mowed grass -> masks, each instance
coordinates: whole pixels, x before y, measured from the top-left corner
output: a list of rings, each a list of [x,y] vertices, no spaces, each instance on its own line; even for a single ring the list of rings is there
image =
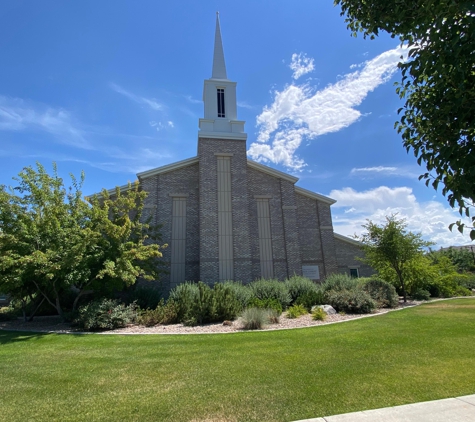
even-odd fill
[[[339,324],[303,329],[273,332],[250,332],[221,335],[138,335],[132,336],[110,335],[62,335],[19,332],[0,332],[0,420],[9,421],[288,421],[475,393],[475,298],[436,302],[375,317]]]

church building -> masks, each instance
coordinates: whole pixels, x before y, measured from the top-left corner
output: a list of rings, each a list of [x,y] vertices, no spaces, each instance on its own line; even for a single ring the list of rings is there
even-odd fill
[[[170,246],[163,251],[163,260],[169,264],[169,273],[161,277],[166,291],[185,281],[202,281],[209,284],[226,280],[234,280],[246,283],[262,277],[283,280],[295,274],[304,275],[314,280],[321,280],[335,271],[358,277],[372,274],[372,269],[354,258],[362,255],[360,244],[353,239],[334,233],[330,206],[335,203],[333,199],[296,186],[298,178],[248,159],[246,152],[247,135],[244,128],[245,122],[237,119],[236,83],[227,78],[219,21],[217,16],[211,79],[204,80],[203,94],[204,114],[199,121],[197,156],[137,174],[141,189],[148,192],[145,204],[144,215],[152,216],[153,224],[161,224],[162,241]]]

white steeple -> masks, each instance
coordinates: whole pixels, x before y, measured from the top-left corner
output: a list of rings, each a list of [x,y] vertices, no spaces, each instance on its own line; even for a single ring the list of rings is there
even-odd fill
[[[217,12],[212,74],[211,78],[204,81],[203,97],[204,107],[204,118],[199,120],[199,137],[204,138],[235,139],[247,139],[247,135],[244,131],[244,121],[237,121],[236,82],[228,81],[226,69],[220,28],[219,15]]]
[[[215,43],[214,46],[214,55],[213,60],[212,79],[227,79],[226,69],[221,35],[219,17],[219,12],[217,12],[216,15]]]

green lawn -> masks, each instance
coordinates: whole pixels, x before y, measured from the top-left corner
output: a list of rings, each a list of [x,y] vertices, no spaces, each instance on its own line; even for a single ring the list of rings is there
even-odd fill
[[[436,302],[384,315],[345,323],[297,330],[266,332],[249,332],[221,335],[139,335],[131,336],[109,335],[58,335],[0,331],[0,419],[7,421],[118,421],[125,420],[148,421],[287,421],[475,393],[475,298]]]

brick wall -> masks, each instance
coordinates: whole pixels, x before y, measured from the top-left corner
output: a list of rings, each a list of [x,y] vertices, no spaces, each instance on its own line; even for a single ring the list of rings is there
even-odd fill
[[[173,199],[169,194],[186,194],[186,211],[187,215],[186,230],[186,259],[185,276],[186,280],[199,281],[199,258],[200,250],[199,227],[199,167],[197,163],[189,166],[161,174],[142,179],[141,188],[149,193],[145,201],[145,214],[152,213],[154,224],[161,224],[162,243],[170,244],[172,224],[172,207]],[[160,278],[165,291],[175,287],[170,284],[169,274],[165,274]],[[170,260],[171,248],[169,247],[163,250],[163,261],[169,264]]]
[[[358,268],[359,276],[362,277],[366,277],[370,276],[376,272],[371,268],[371,267],[356,259],[356,257],[363,257],[364,253],[362,249],[355,244],[350,243],[336,238],[335,240],[337,261],[338,263],[338,273],[345,273],[350,275],[350,268]]]
[[[249,225],[249,205],[247,171],[246,142],[242,140],[235,140],[200,138],[198,144],[200,188],[200,235],[201,239],[200,258],[200,277],[202,281],[211,284],[219,280],[218,251],[217,188],[217,159],[215,154],[232,154],[231,161],[232,209],[233,231],[234,279],[246,282],[252,279],[252,268]]]

